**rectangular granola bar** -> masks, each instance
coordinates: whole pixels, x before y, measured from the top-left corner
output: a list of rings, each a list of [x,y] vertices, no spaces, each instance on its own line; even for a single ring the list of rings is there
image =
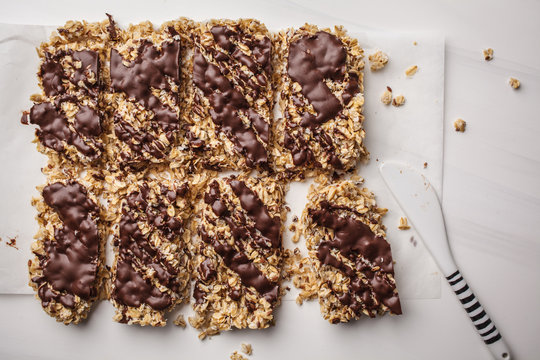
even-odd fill
[[[195,317],[190,319],[191,325],[200,330],[200,338],[234,328],[249,328],[253,329],[266,328],[273,323],[273,311],[280,301],[281,292],[280,281],[282,254],[282,228],[284,192],[284,187],[270,178],[233,177],[215,179],[210,183],[197,212],[197,239],[195,245],[194,272],[195,284],[193,290]]]
[[[38,74],[39,84],[44,93],[31,96],[34,103],[29,112],[25,112],[21,121],[26,124],[31,123],[37,125],[36,134],[39,151],[48,155],[51,160],[60,164],[66,159],[78,164],[86,164],[95,163],[102,159],[104,151],[104,131],[101,112],[98,105],[104,73],[103,68],[109,36],[107,29],[108,22],[94,23],[68,21],[65,26],[58,29],[58,33],[53,33],[48,41],[41,44],[37,51],[41,60]]]
[[[149,21],[116,30],[116,39],[110,51],[110,92],[106,94],[103,104],[110,126],[108,153],[110,164],[116,164],[119,169],[131,168],[137,170],[153,163],[163,163],[169,160],[171,149],[175,149],[174,156],[179,167],[185,161],[186,149],[181,118],[181,102],[184,97],[182,82],[182,60],[186,54],[185,41],[190,22],[185,20],[164,23],[157,31]]]
[[[107,235],[105,223],[102,218],[98,198],[83,185],[72,179],[64,179],[51,182],[40,188],[41,198],[33,200],[33,205],[37,208],[39,229],[31,248],[35,257],[28,262],[30,278],[30,285],[37,293],[36,297],[40,300],[45,311],[60,322],[77,324],[87,316],[93,303],[101,296],[106,272],[104,265],[104,252]]]
[[[323,184],[310,190],[308,201],[302,217],[302,224],[311,262],[314,267],[315,276],[307,276],[304,268],[302,275],[305,279],[309,279],[315,284],[297,284],[301,287],[317,293],[323,317],[332,323],[347,322],[352,319],[358,319],[362,314],[372,317],[386,313],[401,314],[400,302],[394,278],[394,270],[390,244],[386,241],[384,227],[381,223],[381,214],[385,213],[386,209],[377,208],[373,194],[365,188],[361,188],[351,181],[344,180],[329,184]]]
[[[202,157],[199,161],[205,166],[211,168],[243,169],[268,168],[271,134],[270,129],[273,117],[273,94],[271,80],[271,57],[272,47],[268,31],[262,23],[252,19],[244,19],[239,21],[223,20],[214,20],[198,24],[193,33],[194,45],[192,71],[192,85],[188,101],[191,106],[188,118],[189,123],[187,135],[190,140],[191,147],[198,150]]]
[[[118,200],[122,210],[117,213],[114,229],[115,260],[112,269],[112,279],[111,300],[116,309],[114,320],[122,323],[157,326],[164,326],[166,322],[164,314],[180,303],[189,301],[189,285],[190,271],[188,242],[191,233],[186,227],[186,223],[191,213],[190,188],[188,182],[177,179],[155,178],[148,178],[132,184],[122,191],[126,194]]]
[[[273,156],[276,170],[283,174],[294,173],[300,177],[309,176],[317,172],[344,172],[355,168],[358,160],[369,155],[363,145],[364,131],[362,125],[364,119],[362,112],[364,102],[363,93],[363,51],[356,39],[350,38],[340,26],[333,31],[306,24],[302,28],[283,31],[275,36],[274,80],[277,84],[279,104],[283,117],[275,120],[272,130],[274,135],[273,148]]]

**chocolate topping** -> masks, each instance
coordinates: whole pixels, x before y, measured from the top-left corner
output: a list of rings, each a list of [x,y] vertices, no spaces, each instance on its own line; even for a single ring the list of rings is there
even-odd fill
[[[241,206],[245,210],[250,219],[254,221],[256,230],[259,230],[262,235],[269,240],[274,248],[279,248],[281,245],[280,233],[281,225],[280,217],[271,217],[265,205],[259,198],[255,192],[248,188],[244,182],[237,180],[231,180],[229,184],[235,195],[239,198]]]
[[[138,272],[134,270],[131,264],[122,258],[117,264],[114,294],[115,299],[126,306],[137,307],[144,303],[156,310],[162,310],[167,308],[172,302],[171,297],[166,293],[162,293],[159,289],[152,285],[149,281],[144,279]]]
[[[97,95],[98,87],[99,83],[98,79],[99,59],[97,52],[89,50],[82,50],[73,52],[72,56],[74,60],[81,62],[81,68],[76,68],[70,81],[76,85],[79,85],[79,82],[83,82],[88,89],[90,89],[93,95]],[[92,83],[88,81],[88,72],[93,73],[93,74],[97,82]]]
[[[150,41],[144,40],[139,47],[137,58],[126,67],[123,63],[123,58],[116,49],[111,49],[111,85],[114,90],[125,92],[127,96],[136,100],[146,108],[154,112],[154,119],[164,131],[176,131],[179,127],[179,121],[178,114],[160,101],[157,97],[152,94],[152,88],[169,91],[170,87],[167,77],[171,78],[174,82],[179,83],[180,75],[180,41],[176,40],[163,42],[161,51],[156,48]]]
[[[358,81],[358,75],[355,73],[350,72],[352,73],[349,73],[349,82],[345,88],[343,93],[342,96],[342,100],[345,105],[347,105],[350,101],[356,94],[360,92],[360,89]]]
[[[208,98],[212,107],[210,114],[215,125],[222,130],[235,145],[236,150],[246,157],[246,162],[249,167],[261,166],[267,163],[267,152],[264,146],[258,140],[254,130],[250,127],[246,127],[239,115],[239,111],[249,112],[249,105],[241,92],[234,88],[228,79],[221,72],[218,67],[213,64],[207,62],[205,58],[197,47],[194,54],[193,75],[193,80],[195,84]],[[264,133],[264,127],[259,124],[254,127],[263,130],[261,139],[265,138],[268,139],[268,135]],[[251,119],[255,115],[251,113]]]
[[[39,285],[38,294],[44,307],[53,299],[72,309],[74,305],[74,294],[86,300],[96,295],[95,283],[98,265],[98,253],[100,238],[98,227],[94,219],[99,213],[99,208],[87,195],[86,189],[74,180],[65,184],[59,182],[46,186],[42,193],[45,203],[56,211],[65,225],[61,228],[56,228],[54,237],[56,241],[46,240],[44,244],[46,255],[40,258],[40,264],[43,269],[43,276],[31,280]]]
[[[206,259],[199,265],[198,270],[199,274],[202,281],[206,282],[216,276],[216,270],[215,270],[211,259]]]
[[[345,305],[351,306],[355,312],[362,310],[362,304],[355,299],[354,294],[361,298],[366,297],[367,290],[358,277],[357,271],[361,271],[370,281],[373,296],[390,308],[393,313],[402,314],[398,295],[393,293],[394,285],[390,284],[382,272],[393,274],[393,264],[390,245],[383,237],[375,235],[367,225],[351,216],[340,216],[336,213],[336,209],[346,209],[342,206],[335,207],[326,201],[321,201],[319,210],[309,209],[309,215],[316,224],[333,230],[333,240],[320,242],[317,253],[318,259],[324,264],[332,266],[340,270],[352,279],[348,294],[338,298]],[[331,249],[337,249],[342,256],[355,263],[355,270],[331,254]],[[370,261],[372,266],[379,266],[381,271],[372,271],[365,261]],[[367,310],[376,309],[375,303],[370,309],[370,302],[363,302]]]
[[[101,148],[101,144],[97,143],[91,136],[99,136],[93,134],[101,131],[100,118],[93,110],[85,106],[82,107],[76,115],[76,119],[74,127],[78,132],[73,131],[69,128],[67,118],[52,104],[47,102],[33,105],[30,111],[30,123],[38,125],[40,129],[36,129],[36,134],[44,146],[48,147],[58,152],[64,151],[64,141],[68,144],[74,146],[83,154],[93,160],[99,158],[99,153],[92,147],[80,136],[79,132],[88,137],[88,141],[98,148]]]
[[[107,27],[107,31],[109,32],[109,36],[111,40],[116,41],[118,38],[116,24],[111,14],[106,13],[106,17],[107,16],[109,20],[109,24]]]
[[[322,31],[312,35],[303,37],[290,44],[287,71],[292,80],[298,82],[302,87],[301,92],[310,102],[317,113],[317,117],[307,112],[303,114],[301,124],[303,126],[313,128],[333,118],[342,110],[342,106],[323,80],[327,79],[343,81],[346,64],[346,52],[340,40],[334,35]]]
[[[57,61],[56,61],[50,53],[46,52],[45,55],[45,59],[41,65],[39,74],[42,80],[42,85],[46,96],[51,97],[63,93],[65,90],[63,83],[63,81],[66,77],[62,65]]]
[[[149,238],[152,233],[144,234],[139,227],[139,222],[145,222],[153,229],[158,229],[167,240],[172,241],[183,233],[182,223],[177,219],[167,214],[167,205],[158,198],[157,202],[149,202],[149,196],[150,190],[147,184],[143,184],[138,191],[130,193],[126,198],[122,216],[119,225],[119,237],[116,241],[119,253],[119,257],[113,297],[119,302],[128,306],[138,306],[143,302],[157,310],[161,310],[169,306],[172,302],[171,298],[167,293],[163,293],[148,281],[142,278],[131,264],[140,263],[153,269],[159,282],[166,286],[174,292],[178,291],[180,285],[176,277],[178,272],[165,258],[161,253],[150,244]],[[174,201],[177,197],[175,192],[162,186],[161,191],[170,199],[170,192],[174,192]],[[141,285],[141,292],[135,291]]]
[[[224,244],[217,239],[208,235],[204,229],[200,227],[199,231],[202,237],[203,241],[212,245],[217,253],[222,257],[225,264],[229,268],[239,274],[242,282],[245,286],[252,286],[266,299],[271,303],[277,301],[279,286],[270,282],[265,276],[248,258],[245,254],[236,250],[231,246],[226,243]],[[234,235],[235,231],[234,220],[229,217],[229,211],[220,197],[219,184],[215,181],[210,184],[210,190],[205,194],[204,201],[209,205],[217,216],[224,219],[229,225]],[[256,200],[248,193],[252,190],[245,191],[243,188],[244,184],[240,185],[238,181],[236,185],[237,189],[244,198],[245,206],[246,204],[253,216],[255,214],[266,219],[264,227],[260,225],[266,235],[273,238],[274,234],[273,226],[274,220],[261,214],[264,210],[256,210],[259,206]],[[279,227],[278,229],[278,242],[279,240]]]

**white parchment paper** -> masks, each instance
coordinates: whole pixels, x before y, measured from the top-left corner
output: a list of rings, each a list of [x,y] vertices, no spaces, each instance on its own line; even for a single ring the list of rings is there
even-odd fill
[[[440,195],[442,188],[444,73],[444,38],[435,35],[412,33],[403,34],[371,32],[350,33],[357,38],[366,51],[365,91],[366,145],[371,154],[370,164],[359,166],[358,173],[366,179],[365,185],[375,193],[379,205],[390,209],[384,220],[396,265],[395,269],[398,288],[402,299],[440,298],[440,273],[414,230],[400,231],[397,227],[402,212],[384,185],[376,167],[386,160],[401,160],[423,170]],[[28,285],[27,262],[31,256],[30,245],[37,230],[36,213],[30,203],[32,197],[38,195],[35,187],[45,181],[40,169],[46,162],[46,157],[38,153],[32,143],[34,132],[31,126],[22,126],[19,121],[22,111],[30,107],[29,95],[39,91],[36,76],[39,61],[34,48],[46,39],[54,27],[0,24],[0,162],[1,166],[0,189],[0,280],[0,293],[11,294],[33,293]],[[310,181],[302,183],[292,183],[286,200],[291,209],[287,223],[296,215],[301,215]],[[367,55],[379,48],[389,55],[390,61],[384,69],[378,72],[370,72]],[[402,94],[406,97],[406,104],[399,108],[383,105],[378,98],[389,85],[395,95]],[[403,72],[411,65],[417,65],[419,69],[416,75],[408,79]],[[303,240],[295,246],[290,240],[291,235],[287,230],[284,242],[286,247],[304,247]],[[12,238],[16,239],[17,250],[5,244]],[[296,293],[294,289],[283,300],[294,300]],[[422,168],[427,161],[427,169]]]

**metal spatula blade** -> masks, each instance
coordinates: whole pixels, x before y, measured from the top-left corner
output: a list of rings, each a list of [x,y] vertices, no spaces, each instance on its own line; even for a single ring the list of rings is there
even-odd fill
[[[510,352],[501,335],[462,276],[455,263],[448,244],[443,214],[437,195],[428,180],[419,172],[409,166],[396,162],[385,162],[378,168],[387,186],[407,217],[413,225],[437,263],[474,325],[477,331],[489,349],[495,359],[506,360],[511,359]]]

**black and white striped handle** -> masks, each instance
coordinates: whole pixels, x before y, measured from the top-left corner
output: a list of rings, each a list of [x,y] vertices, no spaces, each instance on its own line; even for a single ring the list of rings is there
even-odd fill
[[[501,335],[493,322],[483,308],[479,301],[474,294],[459,271],[457,270],[450,275],[446,277],[453,290],[465,309],[479,334],[495,358],[503,360],[510,360],[510,352]]]

